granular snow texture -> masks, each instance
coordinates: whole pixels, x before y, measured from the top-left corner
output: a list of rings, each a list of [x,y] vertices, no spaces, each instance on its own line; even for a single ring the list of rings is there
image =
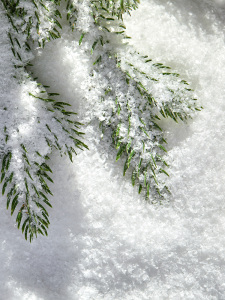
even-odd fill
[[[54,196],[51,200],[53,207],[50,212],[51,223],[48,237],[40,237],[29,244],[14,225],[15,221],[5,207],[5,202],[1,201],[0,208],[1,215],[0,224],[0,300],[100,300],[105,299],[110,300],[225,299],[225,174],[225,117],[225,51],[224,36],[225,30],[224,1],[181,0],[143,0],[138,10],[132,13],[132,17],[126,17],[127,34],[133,37],[131,42],[138,51],[175,69],[194,88],[199,102],[205,108],[186,124],[177,124],[168,120],[162,122],[168,141],[168,160],[170,164],[170,172],[169,185],[172,192],[168,205],[149,205],[131,184],[129,176],[122,177],[123,162],[114,162],[116,153],[104,137],[101,141],[97,122],[91,121],[86,126],[86,140],[90,150],[82,152],[75,158],[73,163],[54,154],[51,165],[55,175],[52,189]],[[88,65],[73,41],[73,33],[65,31],[61,39],[47,44],[44,50],[38,52],[34,64],[34,72],[38,75],[39,79],[72,103],[81,120],[87,121],[86,113],[93,104],[84,101],[81,86],[88,73]],[[0,46],[4,48],[4,37],[0,42]],[[1,76],[5,76],[1,69]]]

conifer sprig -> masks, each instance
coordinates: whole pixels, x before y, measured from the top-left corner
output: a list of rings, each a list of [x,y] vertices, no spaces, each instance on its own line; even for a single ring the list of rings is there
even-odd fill
[[[102,93],[93,109],[100,122],[101,126],[111,130],[112,142],[117,150],[116,161],[122,157],[126,159],[124,166],[124,176],[128,169],[132,168],[132,185],[138,184],[139,193],[144,189],[146,198],[155,201],[161,201],[169,191],[165,181],[169,175],[167,171],[168,165],[164,159],[166,141],[160,125],[160,115],[164,118],[170,117],[176,122],[180,120],[185,121],[190,118],[195,110],[200,110],[192,91],[185,80],[180,79],[179,75],[161,63],[155,63],[147,56],[140,55],[127,44],[126,26],[123,22],[123,14],[137,8],[139,1],[100,1],[96,0],[84,1],[76,1],[68,0],[67,5],[69,19],[73,29],[80,33],[79,44],[87,50],[93,63],[93,68],[90,79],[89,86],[94,91],[86,97],[93,97],[95,89]],[[83,12],[89,13],[85,20]]]
[[[49,185],[54,182],[51,177],[52,171],[48,164],[49,156],[54,148],[68,156],[71,161],[77,152],[87,147],[81,139],[83,134],[80,130],[81,125],[74,117],[75,113],[69,109],[71,105],[59,99],[59,93],[47,93],[48,87],[37,82],[27,71],[27,66],[31,65],[33,57],[32,50],[36,47],[44,47],[46,41],[60,37],[61,26],[58,20],[61,15],[58,9],[60,1],[45,1],[39,0],[21,1],[11,1],[1,0],[4,6],[6,14],[11,25],[8,34],[13,56],[12,62],[15,68],[14,77],[24,91],[21,97],[16,98],[16,103],[1,103],[4,108],[5,112],[10,111],[12,118],[5,121],[4,133],[0,155],[2,163],[1,172],[2,195],[6,195],[7,208],[11,210],[11,215],[16,211],[17,215],[16,220],[18,228],[21,227],[26,239],[32,240],[38,234],[47,235],[49,223],[48,207],[52,207],[49,200],[49,195],[53,196]],[[32,131],[28,135],[26,131]],[[16,113],[19,108],[20,114]]]

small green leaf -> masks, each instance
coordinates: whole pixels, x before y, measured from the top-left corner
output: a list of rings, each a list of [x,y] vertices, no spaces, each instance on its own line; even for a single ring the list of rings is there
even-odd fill
[[[29,216],[24,222],[22,226],[22,233],[23,233],[27,222],[29,221]]]
[[[60,23],[59,24],[58,20],[54,19],[54,23],[61,29],[62,29],[62,27]]]
[[[140,127],[140,128],[146,135],[147,136],[149,137],[148,133],[146,131],[143,127]]]
[[[72,105],[66,102],[64,102],[60,101],[62,102],[57,101],[59,102],[54,102],[53,106],[70,106]]]
[[[148,182],[147,187],[147,198],[149,198],[149,196],[150,184]]]
[[[39,198],[40,197],[38,192],[37,189],[33,183],[32,185],[33,190],[34,189],[36,194],[38,197]]]
[[[48,213],[46,212],[42,212],[42,214],[48,224],[50,224],[48,217]]]
[[[4,155],[2,162],[2,167],[1,172],[3,173],[6,165],[6,161],[9,154],[9,151],[8,153]]]
[[[67,151],[69,157],[71,162],[73,162],[73,159],[71,151]]]
[[[83,33],[82,33],[79,40],[79,45],[81,45],[83,39],[85,34]]]
[[[124,176],[126,172],[130,165],[131,160],[134,155],[135,155],[135,151],[133,150],[132,150],[129,156],[126,161],[124,166],[124,170],[123,174]]]
[[[29,226],[28,224],[25,228],[25,238],[27,241],[27,237]]]
[[[162,173],[163,173],[169,177],[169,175],[164,169],[160,169],[159,172]]]
[[[101,56],[99,56],[95,62],[92,64],[94,65],[100,62],[101,60]]]
[[[116,132],[116,136],[118,136],[120,131],[121,124],[120,122],[117,126]]]
[[[25,172],[27,173],[31,180],[33,180],[33,179],[28,169],[29,168],[25,168]]]
[[[142,190],[142,185],[140,183],[138,193],[140,194]]]
[[[132,173],[131,180],[132,178],[132,184],[134,187],[135,183],[137,177],[137,173],[135,169]]]
[[[5,182],[2,189],[2,195],[4,195],[6,189],[9,179],[7,178],[6,177]]]
[[[48,236],[47,230],[46,229],[44,225],[41,225],[41,227],[44,231],[46,236]]]
[[[99,40],[96,40],[93,44],[91,50],[91,54],[93,54],[93,52]]]
[[[44,236],[44,235],[41,229],[39,227],[37,231]]]
[[[26,176],[24,179],[25,186],[28,194],[29,194],[28,184],[27,181]]]
[[[130,154],[128,159],[128,163],[126,164],[128,164],[128,168],[129,168],[131,160],[135,154],[135,150],[132,150]]]
[[[142,158],[141,158],[138,165],[137,177],[139,177],[140,171],[141,170]]]
[[[41,208],[46,215],[48,215],[47,211],[46,210],[43,205],[39,202],[35,202],[38,208]]]
[[[147,170],[144,174],[144,187],[146,187],[147,183]]]
[[[48,173],[42,172],[42,176],[46,177],[50,182],[54,183],[52,179],[50,178],[51,177],[46,174]]]
[[[126,151],[128,155],[131,145],[131,140],[126,146]]]
[[[157,166],[154,158],[152,154],[150,154],[153,162],[156,168],[156,166]]]
[[[161,128],[157,123],[153,122],[155,128],[159,129],[161,132],[162,130]]]
[[[4,171],[1,176],[1,184],[4,179],[6,173]]]
[[[167,152],[167,150],[161,145],[159,145],[157,146],[165,152]]]
[[[13,214],[16,207],[18,203],[19,192],[14,198],[11,205],[11,216]]]
[[[18,224],[18,229],[19,229],[22,218],[22,213],[20,210],[17,215],[17,216],[16,220]]]
[[[42,224],[48,228],[48,223],[43,219],[39,216],[37,216],[37,218]]]
[[[124,145],[120,146],[120,148],[118,152],[117,151],[116,161],[118,161],[122,154],[126,149],[126,144],[122,144]]]
[[[52,171],[50,167],[45,163],[42,163],[40,167],[41,167],[42,170],[43,168],[43,167],[48,171],[52,173]]]
[[[86,133],[80,132],[72,128],[70,129],[79,136],[82,135],[84,135]]]
[[[43,202],[48,205],[48,206],[52,208],[52,205],[48,202],[50,201],[48,201],[44,199],[43,198]]]
[[[58,93],[48,93],[49,96],[57,96],[61,94]]]

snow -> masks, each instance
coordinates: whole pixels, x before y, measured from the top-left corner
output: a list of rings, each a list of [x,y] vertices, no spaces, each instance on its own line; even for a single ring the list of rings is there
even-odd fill
[[[97,122],[92,121],[90,111],[92,105],[84,100],[82,88],[88,73],[89,67],[86,57],[73,41],[73,33],[65,30],[61,39],[47,44],[45,49],[37,51],[33,69],[42,83],[49,84],[54,92],[59,92],[65,100],[70,102],[80,117],[80,121],[85,121],[86,140],[90,150],[78,154],[73,163],[54,152],[51,163],[54,183],[50,185],[55,197],[51,197],[50,225],[48,238],[40,236],[30,244],[14,225],[15,221],[5,207],[5,198],[0,205],[1,218],[0,223],[0,300],[74,300],[105,299],[109,300],[214,299],[225,299],[225,259],[224,248],[225,214],[224,193],[225,165],[224,150],[225,146],[224,89],[225,72],[224,17],[225,1],[179,0],[168,1],[162,0],[143,0],[138,10],[132,13],[132,18],[126,17],[127,34],[132,36],[132,43],[137,50],[149,55],[153,59],[164,63],[180,73],[194,87],[199,103],[205,108],[186,124],[177,124],[168,120],[163,120],[162,125],[166,131],[168,146],[168,160],[171,164],[169,183],[172,194],[167,205],[151,205],[144,200],[131,185],[129,174],[122,176],[123,163],[115,160],[116,151],[111,147],[106,138],[99,139],[101,134]],[[6,78],[11,71],[6,63],[11,55],[2,37],[0,44],[5,50],[1,52],[1,78]],[[5,31],[5,27],[1,26],[1,34]],[[7,92],[6,83],[2,94]]]

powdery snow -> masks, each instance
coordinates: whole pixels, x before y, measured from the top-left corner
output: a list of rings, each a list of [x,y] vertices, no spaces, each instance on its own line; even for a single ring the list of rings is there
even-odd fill
[[[82,85],[88,73],[88,63],[73,41],[73,33],[64,32],[62,39],[49,43],[43,51],[39,51],[34,62],[34,69],[40,80],[45,84],[49,84],[54,92],[60,92],[63,98],[73,104],[80,117],[86,124],[86,140],[90,150],[79,154],[72,165],[67,157],[61,158],[55,154],[52,160],[54,179],[52,203],[54,208],[49,211],[51,224],[48,237],[39,237],[30,244],[14,225],[15,221],[5,209],[5,200],[0,203],[1,218],[0,223],[0,299],[5,300],[93,300],[205,299],[225,299],[225,256],[224,252],[225,238],[225,190],[224,186],[225,162],[224,154],[225,142],[225,87],[225,54],[224,35],[225,20],[223,16],[224,1],[160,0],[143,0],[138,10],[132,13],[132,18],[126,18],[127,34],[133,37],[132,43],[137,50],[172,67],[182,75],[194,88],[200,103],[205,109],[187,124],[175,124],[171,121],[165,120],[161,123],[167,132],[168,150],[168,159],[171,165],[169,183],[173,194],[168,205],[148,205],[131,185],[129,175],[122,177],[123,163],[114,161],[116,152],[104,137],[101,141],[97,122],[92,121],[87,113],[91,106],[82,96]],[[1,39],[0,47],[4,47],[4,39]]]

